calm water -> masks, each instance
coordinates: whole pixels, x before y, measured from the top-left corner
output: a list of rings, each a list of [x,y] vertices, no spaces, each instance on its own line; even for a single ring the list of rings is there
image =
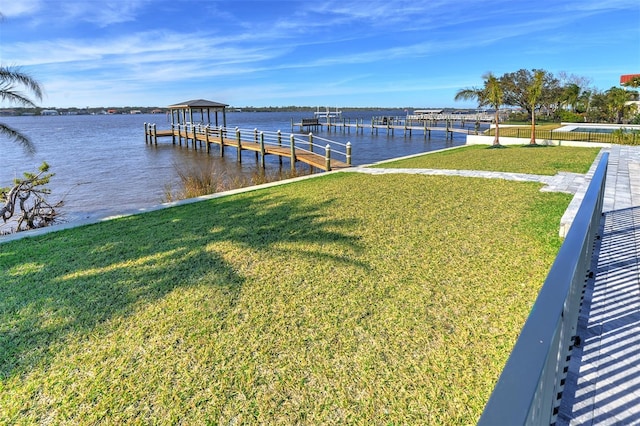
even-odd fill
[[[88,116],[46,116],[0,117],[0,121],[28,135],[35,144],[37,153],[30,157],[18,144],[4,140],[0,141],[0,186],[8,186],[14,177],[21,176],[24,171],[33,171],[46,160],[55,174],[49,186],[52,191],[51,202],[64,197],[64,220],[69,221],[118,213],[163,203],[167,187],[179,188],[178,170],[211,165],[216,171],[230,179],[240,175],[251,176],[256,172],[255,155],[244,152],[242,165],[237,163],[235,149],[225,149],[225,157],[221,159],[216,145],[208,155],[204,150],[195,150],[172,145],[169,138],[161,139],[157,146],[145,145],[143,122],[156,123],[158,129],[169,128],[165,115],[112,115]],[[353,163],[357,165],[464,144],[466,136],[456,134],[453,141],[445,141],[443,132],[433,132],[431,140],[416,132],[412,137],[404,137],[401,130],[392,137],[382,130],[376,135],[365,129],[364,134],[318,131],[318,136],[344,143],[352,142]],[[281,130],[286,135],[291,134],[291,119],[297,122],[313,115],[309,113],[269,112],[228,112],[227,126],[263,130]],[[363,119],[366,124],[375,115],[405,115],[401,110],[385,111],[374,110],[344,113],[345,118]],[[269,156],[267,169],[275,173],[280,169],[277,158]],[[299,170],[308,174],[308,166],[300,165]],[[283,171],[289,170],[288,160],[284,159]]]

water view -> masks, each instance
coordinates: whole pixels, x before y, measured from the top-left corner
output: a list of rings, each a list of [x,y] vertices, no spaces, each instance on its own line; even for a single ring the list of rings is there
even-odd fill
[[[238,164],[235,149],[226,149],[224,158],[220,157],[219,146],[214,146],[208,155],[205,151],[172,145],[170,138],[161,139],[157,146],[144,144],[144,122],[156,123],[159,130],[170,126],[164,114],[146,115],[131,115],[24,116],[18,117],[1,117],[1,121],[29,136],[36,146],[37,152],[32,156],[25,153],[21,146],[5,141],[2,145],[2,166],[0,170],[0,186],[8,186],[13,178],[27,171],[35,171],[44,160],[49,163],[54,176],[49,186],[52,191],[51,202],[64,197],[63,220],[70,221],[121,213],[166,202],[166,190],[179,188],[180,183],[178,171],[201,167],[211,167],[222,177],[231,180],[241,177],[248,179],[258,171],[254,153],[243,152],[242,162]],[[366,129],[363,133],[356,133],[352,128],[351,132],[318,132],[318,136],[344,143],[350,141],[353,147],[353,165],[361,165],[396,157],[465,144],[465,135],[455,134],[452,140],[446,140],[443,132],[433,132],[430,139],[419,132],[405,137],[401,131],[389,136],[383,129],[377,135]],[[291,119],[297,122],[312,115],[308,112],[227,112],[227,126],[245,129],[280,131],[285,135],[291,134]],[[405,114],[402,110],[364,110],[344,113],[345,119],[370,121],[372,116],[396,116]],[[288,173],[290,166],[286,158],[281,169],[277,157],[267,157],[267,174]],[[311,173],[308,166],[299,163],[297,169],[300,174]]]

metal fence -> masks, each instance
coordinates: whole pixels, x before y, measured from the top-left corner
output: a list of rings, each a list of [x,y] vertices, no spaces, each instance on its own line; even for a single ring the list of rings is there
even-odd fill
[[[482,426],[497,425],[541,425],[554,423],[564,384],[571,348],[576,332],[582,292],[586,283],[592,258],[595,239],[600,227],[608,158],[608,153],[604,153],[601,158],[575,219],[544,283],[481,417],[478,424]]]
[[[640,131],[632,130],[624,131],[624,130],[605,133],[596,131],[585,131],[585,132],[549,130],[536,129],[536,140],[554,140],[569,141],[592,142],[621,144],[634,145],[640,145]],[[500,137],[531,138],[531,130],[527,128],[499,127]],[[493,135],[495,130],[491,129],[490,134]]]

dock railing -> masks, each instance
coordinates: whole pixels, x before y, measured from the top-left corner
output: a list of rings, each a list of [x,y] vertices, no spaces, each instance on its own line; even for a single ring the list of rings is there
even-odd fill
[[[304,135],[284,134],[280,131],[260,131],[256,129],[247,129],[220,127],[188,123],[178,125],[178,129],[193,139],[200,135],[200,140],[218,139],[222,142],[226,141],[237,146],[238,150],[242,150],[242,142],[252,142],[259,145],[263,164],[267,146],[283,148],[287,150],[287,156],[292,157],[292,167],[298,157],[305,153],[312,153],[324,157],[323,169],[331,171],[331,160],[335,159],[351,166],[351,142],[343,143],[316,136],[311,133]]]
[[[544,283],[478,423],[482,426],[497,425],[547,425],[555,422],[564,386],[572,344],[580,343],[576,338],[577,324],[583,290],[589,277],[595,239],[600,228],[608,159],[608,153],[604,153],[601,158],[572,225]]]

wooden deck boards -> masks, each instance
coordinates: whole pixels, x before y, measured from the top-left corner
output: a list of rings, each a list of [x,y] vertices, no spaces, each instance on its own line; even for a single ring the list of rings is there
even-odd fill
[[[196,132],[181,130],[163,130],[147,129],[148,134],[151,138],[164,137],[172,137],[179,140],[185,140],[187,145],[192,142],[197,150],[196,144],[202,146],[202,144],[215,144],[238,149],[238,142],[235,135],[226,135],[221,139],[219,134],[207,134]],[[315,153],[296,148],[295,154],[296,160],[322,170],[327,170],[326,159],[324,154]],[[291,148],[288,146],[279,146],[268,144],[264,144],[264,155],[276,155],[282,157],[291,158]],[[262,153],[263,149],[260,144],[253,139],[249,140],[241,139],[240,144],[241,150],[251,151],[259,153]],[[347,168],[352,166],[346,163],[335,159],[331,159],[330,164],[330,169],[334,170]]]

